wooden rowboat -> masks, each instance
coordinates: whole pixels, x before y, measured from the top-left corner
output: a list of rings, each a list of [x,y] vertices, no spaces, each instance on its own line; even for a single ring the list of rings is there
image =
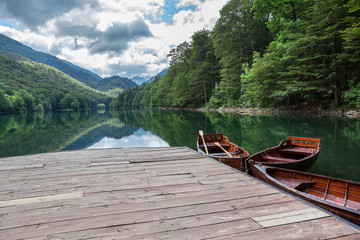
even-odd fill
[[[236,169],[241,170],[242,168],[242,164],[243,160],[247,158],[249,154],[246,150],[235,144],[230,142],[228,138],[222,134],[202,134],[202,130],[198,136],[197,143],[197,148],[200,153],[207,155],[212,158],[216,160],[232,167]],[[206,145],[203,144],[205,140]],[[205,152],[208,151],[208,154]]]
[[[316,138],[294,137],[290,137],[287,139],[282,141],[278,146],[267,149],[259,152],[252,155],[247,159],[246,166],[245,166],[248,171],[249,167],[248,161],[252,160],[256,163],[260,163],[264,165],[284,168],[298,170],[305,170],[309,168],[315,162],[318,157],[321,148],[320,143],[321,139]]]
[[[259,179],[283,190],[323,208],[333,213],[358,225],[360,225],[360,183],[320,175],[297,171],[260,165],[251,161],[250,164],[253,176]]]

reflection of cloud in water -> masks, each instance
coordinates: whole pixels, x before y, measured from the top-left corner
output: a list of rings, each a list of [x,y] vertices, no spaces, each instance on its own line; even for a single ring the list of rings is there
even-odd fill
[[[109,137],[105,137],[103,138],[99,141],[88,147],[88,149],[101,148],[119,148],[142,147],[169,147],[169,144],[163,140],[159,137],[149,132],[146,132],[141,129],[137,131],[137,132],[130,136],[119,139],[117,139]]]

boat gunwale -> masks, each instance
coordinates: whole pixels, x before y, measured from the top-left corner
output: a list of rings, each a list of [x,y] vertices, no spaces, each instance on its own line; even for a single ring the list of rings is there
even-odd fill
[[[269,166],[253,163],[251,164],[251,168],[255,167],[261,172],[264,178],[266,178],[265,182],[276,187],[281,189],[285,191],[291,192],[300,197],[306,200],[310,201],[309,199],[315,202],[319,202],[319,204],[328,205],[332,206],[332,207],[340,209],[347,212],[351,212],[360,216],[360,210],[356,210],[352,208],[346,207],[341,204],[337,204],[331,201],[327,201],[322,198],[304,192],[291,187],[280,181],[275,178],[268,173],[267,174],[267,170],[271,169],[276,171],[277,170],[295,173],[305,175],[310,175],[315,177],[327,179],[334,180],[347,183],[356,184],[360,184],[354,181],[337,178],[324,176],[318,174],[308,173],[300,171],[281,168]],[[274,186],[271,182],[275,183]],[[252,172],[254,171],[252,168]]]
[[[317,159],[321,149],[321,145],[320,143],[321,139],[317,138],[294,137],[290,136],[289,135],[288,139],[283,140],[276,146],[271,147],[264,150],[262,150],[251,155],[247,158],[247,161],[255,161],[255,163],[263,164],[264,165],[269,166],[286,168],[295,169],[302,169],[306,170],[307,169],[306,165],[308,164],[311,166],[311,162],[313,163]],[[292,139],[298,139],[296,138],[303,140],[301,139],[313,140],[311,141],[316,141],[317,143],[316,147],[306,147],[313,150],[314,148],[314,152],[309,155],[304,155],[304,157],[299,159],[293,159],[293,161],[289,161],[273,160],[275,162],[259,161],[258,161],[252,158],[257,157],[259,157],[261,160],[262,156],[260,155],[268,152],[272,152],[272,151],[281,153],[280,151],[285,147],[282,147],[291,144]],[[250,169],[250,165],[248,162],[247,164],[246,164]],[[298,153],[294,155],[303,155],[299,153]]]

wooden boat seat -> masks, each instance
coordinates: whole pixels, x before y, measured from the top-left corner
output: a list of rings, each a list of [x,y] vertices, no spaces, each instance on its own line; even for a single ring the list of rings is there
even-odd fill
[[[301,190],[305,188],[315,184],[317,182],[313,181],[310,181],[298,179],[281,179],[283,180],[278,179],[288,186],[297,190]]]
[[[224,153],[212,153],[208,155],[212,156],[227,156],[227,154],[223,152]]]
[[[278,157],[272,156],[266,155],[260,157],[264,160],[268,160],[276,162],[293,162],[298,160],[295,159],[288,158]]]
[[[208,149],[211,148],[220,148],[213,142],[209,142],[207,143],[206,144],[206,145]],[[229,148],[230,146],[230,144],[224,143],[219,142],[222,147],[227,148],[225,147]],[[198,147],[204,147],[204,145],[202,144]]]
[[[299,147],[295,147],[297,148],[288,148],[280,149],[279,151],[283,153],[298,154],[307,155],[311,155],[316,150],[312,148]]]

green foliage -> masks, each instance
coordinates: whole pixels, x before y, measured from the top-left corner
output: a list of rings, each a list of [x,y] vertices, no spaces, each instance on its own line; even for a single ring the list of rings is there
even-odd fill
[[[0,90],[0,112],[8,112],[12,110],[12,103],[9,95],[7,95],[4,91]]]
[[[127,78],[125,78],[117,76],[113,76],[111,77],[105,78],[97,82],[94,86],[94,88],[99,90],[102,91],[108,91],[113,93],[120,90],[121,88],[121,91],[131,89],[129,88],[135,87],[138,85],[133,81]]]
[[[66,61],[58,59],[54,56],[44,53],[36,51],[10,38],[9,38],[2,34],[0,34],[0,50],[1,50],[18,54],[39,63],[42,63],[53,67],[61,71],[77,80],[86,84],[91,87],[96,87],[97,83],[101,80],[101,77],[85,69],[81,68]]]
[[[220,11],[221,15],[215,26],[213,34],[213,38],[216,56],[220,58],[221,70],[221,80],[218,91],[221,97],[220,99],[221,105],[227,105],[229,106],[238,104],[238,99],[241,93],[242,89],[240,77],[243,71],[242,67],[244,63],[251,63],[252,55],[254,51],[264,52],[265,48],[269,41],[268,31],[263,20],[254,18],[252,10],[252,1],[246,0],[232,0]],[[215,100],[212,100],[213,103],[219,101]]]
[[[276,35],[263,57],[257,60],[249,71],[242,75],[242,79],[245,96],[240,98],[243,105],[249,97],[252,103],[259,106],[301,108],[305,106],[328,107],[342,105],[341,98],[347,90],[351,82],[356,85],[358,81],[354,72],[358,71],[349,61],[355,60],[359,67],[359,63],[356,59],[356,46],[360,42],[355,40],[356,33],[350,27],[349,9],[346,1],[324,0],[315,2],[306,0],[293,2],[283,1],[255,0],[253,9],[257,17],[268,17],[268,25],[271,32]],[[354,96],[353,92],[348,94],[345,100],[354,99],[348,96]]]
[[[172,50],[169,55],[171,58],[171,67],[167,74],[151,83],[143,84],[139,87],[133,88],[120,94],[116,99],[112,101],[111,106],[115,108],[120,107],[169,107],[176,108],[195,107],[204,106],[209,100],[212,92],[215,87],[215,83],[219,81],[219,64],[214,52],[214,47],[210,35],[212,33],[206,30],[202,30],[195,33],[192,37],[191,43],[184,42]]]
[[[337,107],[342,105],[360,108],[360,2],[355,0],[322,0],[318,1],[306,0],[289,1],[285,0],[231,0],[220,10],[220,17],[212,32],[203,30],[195,33],[190,43],[185,42],[172,49],[169,55],[171,67],[167,74],[146,89],[140,88],[123,93],[114,106],[138,107],[141,96],[146,96],[145,106],[158,107],[189,107],[252,106],[294,109],[301,108],[312,109]]]
[[[143,83],[142,85],[128,90],[119,94],[120,95],[111,101],[110,106],[112,108],[137,107],[149,107],[150,103],[150,90],[153,83]]]
[[[31,112],[35,111],[40,112],[68,108],[76,110],[94,107],[99,103],[108,103],[111,97],[97,90],[95,90],[57,70],[49,66],[31,61],[15,54],[4,52],[0,52],[0,112],[23,112],[27,111]]]

